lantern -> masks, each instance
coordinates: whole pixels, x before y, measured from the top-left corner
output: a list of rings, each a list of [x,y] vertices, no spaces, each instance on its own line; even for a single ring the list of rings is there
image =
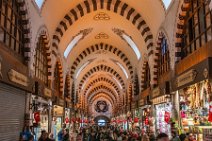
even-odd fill
[[[139,122],[139,118],[137,117],[135,117],[134,120],[135,123],[138,123]]]
[[[36,123],[39,123],[40,121],[40,113],[39,112],[35,112],[34,115],[34,119]]]
[[[149,123],[149,119],[147,117],[145,120],[145,125],[148,125]]]
[[[170,112],[165,111],[164,120],[166,123],[169,123],[170,119]]]
[[[69,118],[67,116],[65,119],[65,123],[68,124],[69,122]]]
[[[208,121],[211,122],[212,122],[212,105],[210,105],[209,108],[209,114]]]

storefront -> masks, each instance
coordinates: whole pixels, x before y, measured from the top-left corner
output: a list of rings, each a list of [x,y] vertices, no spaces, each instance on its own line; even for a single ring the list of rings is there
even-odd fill
[[[33,124],[33,131],[35,135],[35,140],[38,140],[39,136],[40,137],[42,129],[43,130],[44,130],[48,132],[50,131],[49,129],[50,121],[49,123],[50,115],[51,107],[50,109],[51,101],[47,101],[47,100],[41,97],[35,96],[34,95],[30,98],[32,99],[31,102],[31,107],[33,110],[32,116],[33,116],[32,120]]]
[[[181,122],[182,128],[182,132],[191,132],[195,134],[197,139],[202,141],[203,137],[203,129],[212,129],[212,116],[208,115],[212,112],[210,110],[212,106],[211,97],[211,83],[207,80],[194,84],[179,90],[178,92],[180,100],[180,104],[179,105]]]
[[[57,103],[58,104],[53,105],[53,117],[52,124],[52,128],[51,132],[52,131],[55,138],[57,137],[59,131],[62,129],[64,121],[64,109],[63,104],[64,106],[64,101],[63,99],[59,99]]]
[[[154,132],[156,135],[160,133],[167,133],[169,137],[171,137],[172,127],[171,123],[172,113],[173,106],[171,102],[167,97],[169,97],[168,95],[164,94],[162,94],[161,89],[162,88],[158,87],[154,89],[153,89],[152,93],[153,111],[154,115],[152,121],[154,124],[152,125],[154,125],[152,130],[154,130]]]
[[[23,64],[24,63],[11,53],[8,53],[8,49],[7,49],[2,45],[4,44],[0,44],[0,95],[1,93],[0,100],[0,118],[1,122],[0,131],[0,140],[19,140],[20,134],[22,131],[24,127],[29,127],[30,119],[27,107],[29,106],[28,104],[28,100],[29,96],[32,91],[33,84],[33,80],[28,76],[29,72],[27,66]]]
[[[211,58],[207,58],[199,63],[194,65],[190,68],[182,63],[177,64],[176,68],[177,76],[174,83],[173,88],[175,88],[176,92],[176,94],[179,98],[179,106],[178,104],[179,112],[179,116],[180,120],[179,123],[181,127],[179,131],[181,133],[192,133],[194,134],[197,141],[203,141],[204,133],[205,129],[206,130],[208,131],[212,129],[212,101],[211,103],[212,97],[212,88],[211,90],[212,82],[211,80],[212,76],[211,69],[210,69],[212,65],[211,62]],[[182,65],[184,65],[184,69],[182,71]]]

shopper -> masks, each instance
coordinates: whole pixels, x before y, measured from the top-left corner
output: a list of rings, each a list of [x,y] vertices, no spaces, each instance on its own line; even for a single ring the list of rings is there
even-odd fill
[[[170,141],[168,135],[164,133],[160,133],[157,137],[157,141]]]
[[[186,141],[196,141],[196,140],[193,134],[191,133],[190,132],[185,140]]]
[[[48,133],[44,130],[42,130],[41,133],[41,135],[39,139],[37,140],[40,141],[48,141]]]
[[[29,139],[32,135],[32,134],[29,127],[27,126],[25,126],[23,130],[20,134],[20,140],[23,141],[28,141]]]
[[[172,131],[172,140],[170,141],[181,141],[176,131]]]
[[[180,140],[181,141],[185,141],[186,137],[186,134],[182,134],[179,136]]]
[[[144,134],[141,141],[150,141],[149,138],[150,137],[146,134]]]
[[[62,141],[69,141],[69,129],[65,129],[63,133]]]

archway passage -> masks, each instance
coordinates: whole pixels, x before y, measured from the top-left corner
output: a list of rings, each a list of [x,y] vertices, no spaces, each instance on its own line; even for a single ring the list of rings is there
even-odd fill
[[[99,126],[105,126],[110,123],[110,118],[106,117],[108,116],[101,115],[94,118],[95,123]]]

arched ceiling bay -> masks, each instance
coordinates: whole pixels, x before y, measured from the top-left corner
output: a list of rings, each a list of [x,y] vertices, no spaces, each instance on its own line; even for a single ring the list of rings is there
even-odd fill
[[[133,82],[135,71],[140,61],[152,51],[154,38],[156,35],[160,25],[165,17],[164,7],[161,0],[46,0],[42,8],[41,14],[47,26],[50,36],[52,36],[52,46],[53,50],[58,52],[63,58],[65,66],[68,70],[66,70],[70,75],[76,87],[75,90],[85,97],[83,99],[86,106],[90,104],[93,105],[97,100],[102,99],[106,100],[111,104],[113,108],[116,108],[123,104],[122,97],[127,90],[129,81]]]

